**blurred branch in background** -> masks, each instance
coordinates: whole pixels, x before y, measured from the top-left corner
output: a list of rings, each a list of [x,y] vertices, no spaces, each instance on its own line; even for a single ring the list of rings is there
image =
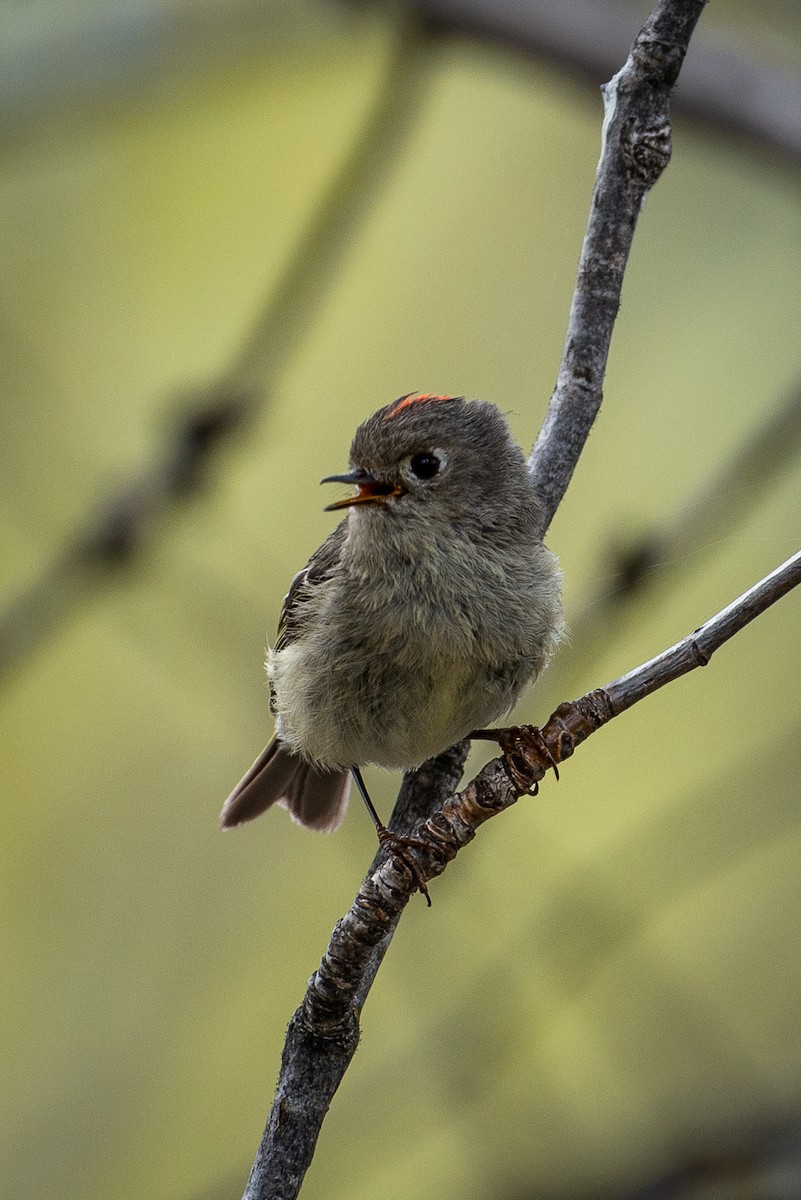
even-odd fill
[[[799,1195],[799,1183],[801,1179],[801,1134],[797,1128],[792,1127],[758,1136],[746,1135],[738,1150],[712,1152],[668,1176],[651,1182],[646,1187],[628,1195],[628,1200],[792,1200]]]
[[[408,6],[451,31],[471,33],[539,56],[598,85],[611,75],[627,50],[634,16],[632,7],[606,0],[440,0],[407,0]],[[749,138],[762,150],[769,147],[783,157],[801,160],[801,76],[767,63],[736,47],[700,34],[694,41],[692,52],[683,70],[681,85],[674,98],[674,110],[704,121],[720,130]]]
[[[638,596],[665,583],[676,570],[686,569],[688,557],[705,550],[732,531],[777,480],[777,475],[801,452],[801,378],[784,401],[721,467],[709,476],[664,524],[653,528],[627,544],[618,543],[604,549],[604,579],[596,593],[586,599],[570,622],[571,660],[586,669],[594,650],[609,645],[610,629],[617,626]]]
[[[58,114],[63,108],[98,107],[138,93],[163,77],[173,80],[177,73],[253,53],[254,47],[276,49],[301,37],[311,38],[341,30],[344,6],[339,2],[293,3],[280,0],[130,0],[124,5],[107,5],[90,12],[55,3],[24,6],[4,15],[4,31],[0,49],[0,135],[9,136],[19,126]],[[404,7],[452,32],[470,33],[528,52],[599,85],[625,56],[636,15],[632,5],[605,0],[406,0]],[[801,159],[801,78],[790,70],[766,63],[740,47],[702,34],[696,39],[675,100],[675,110],[748,138],[785,156]]]
[[[416,17],[401,23],[378,95],[359,135],[321,199],[305,234],[278,285],[271,290],[243,343],[221,376],[180,402],[181,414],[158,458],[139,474],[123,481],[82,520],[66,546],[58,550],[40,574],[0,611],[0,680],[35,650],[78,604],[90,602],[102,583],[140,554],[157,531],[157,522],[202,482],[210,462],[232,435],[262,407],[308,328],[313,311],[327,291],[332,275],[345,255],[365,213],[369,211],[423,97],[430,67],[427,51],[433,45]]]

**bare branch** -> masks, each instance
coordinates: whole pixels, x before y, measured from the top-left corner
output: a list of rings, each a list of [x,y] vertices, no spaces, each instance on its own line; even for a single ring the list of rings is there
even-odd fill
[[[276,1096],[245,1193],[245,1200],[289,1200],[296,1195],[314,1151],[322,1120],[357,1044],[359,1014],[379,962],[403,910],[419,881],[437,876],[484,821],[508,807],[557,760],[546,743],[540,738],[503,737],[505,760],[495,759],[457,796],[450,796],[414,833],[419,842],[406,858],[386,857],[365,880],[350,910],[336,926],[328,949],[288,1030]],[[668,99],[705,0],[660,0],[635,42],[625,66],[605,89],[604,140],[558,382],[530,462],[540,486],[544,509],[543,533],[562,497],[601,402],[603,376],[626,263],[641,202],[668,162],[670,153]],[[432,808],[445,793],[442,774],[447,755],[425,766],[438,774],[428,799]],[[390,823],[393,830],[408,819],[403,790]],[[593,717],[593,702],[571,709],[584,725]],[[568,739],[560,741],[566,758]]]
[[[402,912],[418,885],[408,857],[426,881],[437,877],[487,820],[510,807],[552,768],[566,759],[595,731],[645,697],[696,667],[707,665],[716,649],[801,582],[801,551],[694,632],[653,659],[606,686],[558,707],[540,731],[528,727],[496,731],[506,747],[504,757],[492,760],[461,793],[454,795],[414,831],[415,841],[403,858],[387,857],[366,877],[350,910],[335,927],[328,949],[288,1030],[276,1098],[245,1195],[245,1200],[288,1200],[296,1194],[312,1155],[320,1126],[359,1040],[359,1015],[377,967],[376,955],[384,952]],[[458,776],[464,753],[462,746],[452,753],[451,770]],[[418,772],[418,783],[425,789],[428,763]]]
[[[609,699],[614,715],[618,715],[641,699],[696,667],[707,665],[716,650],[764,611],[801,582],[801,552],[799,552],[746,592],[692,634],[658,656],[603,689]]]
[[[626,64],[603,90],[605,109],[602,149],[556,387],[528,462],[543,503],[543,533],[547,528],[565,492],[602,401],[602,385],[628,257],[642,203],[670,159],[671,147],[668,101],[684,58],[689,40],[706,0],[659,3],[635,40]]]

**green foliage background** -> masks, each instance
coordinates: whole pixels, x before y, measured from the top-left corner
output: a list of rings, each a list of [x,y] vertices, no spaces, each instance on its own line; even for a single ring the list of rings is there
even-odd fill
[[[224,838],[215,824],[222,799],[271,731],[261,659],[289,579],[332,526],[316,481],[345,466],[352,429],[375,407],[412,388],[480,396],[502,406],[524,445],[534,439],[555,378],[599,145],[599,95],[526,58],[454,38],[442,44],[410,136],[259,419],[218,458],[205,492],[164,519],[131,568],[97,587],[5,683],[0,700],[5,815],[2,859],[0,1135],[9,1196],[131,1199],[236,1196],[262,1131],[287,1020],[373,853],[372,831],[357,805],[333,839],[305,833],[279,812]],[[801,597],[792,595],[721,651],[712,665],[655,696],[603,732],[532,799],[492,824],[433,888],[434,909],[411,905],[365,1010],[363,1044],[332,1108],[303,1196],[326,1199],[617,1195],[673,1165],[790,1125],[799,1118],[801,1036],[799,1021]],[[101,102],[58,106],[8,124],[0,151],[0,217],[2,406],[0,548],[5,603],[46,569],[85,511],[156,455],[183,393],[222,370],[291,257],[318,197],[362,124],[396,36],[391,15],[306,6],[276,40],[255,39],[247,54],[208,59]],[[801,240],[798,169],[677,119],[673,163],[647,203],[637,233],[599,421],[548,540],[563,562],[568,612],[608,580],[611,540],[660,522],[731,455],[798,380]],[[542,720],[557,702],[620,674],[690,630],[798,548],[800,468],[785,462],[735,532],[691,555],[589,654],[569,644],[521,717]],[[786,65],[801,43],[796,7],[713,4],[700,25]],[[398,781],[375,772],[370,782],[387,813]],[[649,6],[632,4],[632,35]]]

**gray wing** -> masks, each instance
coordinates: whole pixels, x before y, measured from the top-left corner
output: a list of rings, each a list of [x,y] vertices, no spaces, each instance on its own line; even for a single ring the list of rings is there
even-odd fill
[[[277,636],[272,650],[277,653],[288,646],[298,637],[303,625],[305,609],[317,586],[331,578],[340,563],[342,550],[346,537],[347,518],[339,524],[311,557],[305,567],[296,574],[283,601],[278,624]],[[271,709],[274,713],[273,695],[271,689]]]

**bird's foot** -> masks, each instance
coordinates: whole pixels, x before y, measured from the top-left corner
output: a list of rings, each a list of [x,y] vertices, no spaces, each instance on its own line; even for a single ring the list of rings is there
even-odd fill
[[[382,849],[389,855],[393,855],[401,860],[409,871],[419,890],[425,898],[428,906],[431,907],[431,901],[426,882],[418,865],[410,850],[419,849],[429,850],[427,843],[418,838],[400,835],[393,832],[382,825],[377,830],[379,843]]]
[[[515,788],[519,793],[537,795],[539,781],[548,769],[552,768],[558,782],[559,774],[557,762],[547,744],[540,728],[532,725],[524,725],[495,729],[477,730],[468,735],[472,739],[492,740],[497,742],[504,756],[504,764]]]

